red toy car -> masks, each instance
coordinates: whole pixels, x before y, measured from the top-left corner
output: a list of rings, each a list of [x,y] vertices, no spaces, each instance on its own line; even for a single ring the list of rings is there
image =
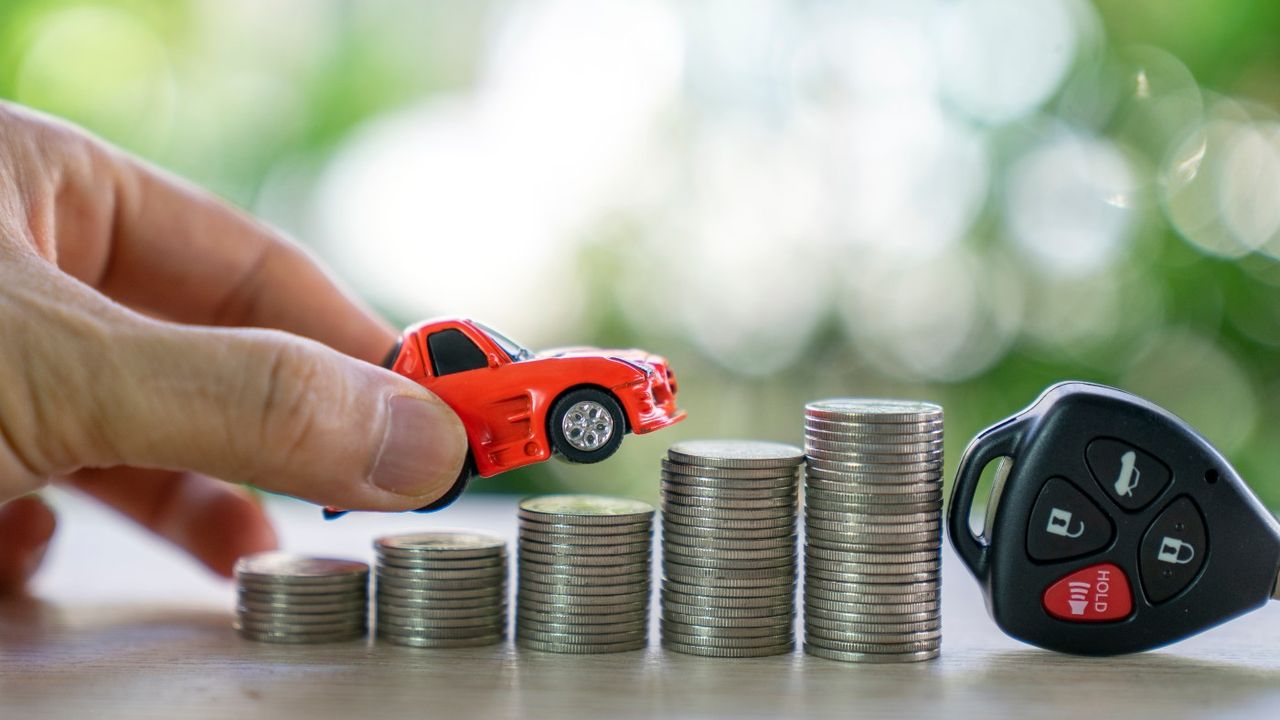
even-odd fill
[[[408,328],[383,364],[434,392],[454,409],[464,424],[469,442],[468,457],[458,480],[445,496],[417,512],[427,512],[447,506],[460,495],[472,475],[488,477],[558,455],[574,463],[596,463],[615,453],[626,431],[643,434],[680,422],[686,414],[676,406],[677,381],[664,358],[638,350],[602,350],[588,347],[552,350],[536,354],[476,321],[461,319],[439,319]],[[339,516],[343,511],[326,509],[326,516]]]

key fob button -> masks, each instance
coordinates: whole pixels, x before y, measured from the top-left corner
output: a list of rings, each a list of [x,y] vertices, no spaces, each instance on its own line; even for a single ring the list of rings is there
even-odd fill
[[[1207,531],[1201,514],[1195,503],[1186,495],[1175,500],[1161,512],[1146,531],[1140,546],[1139,570],[1142,586],[1148,598],[1154,605],[1169,600],[1189,586],[1198,574],[1207,556]]]
[[[1152,455],[1136,447],[1112,438],[1098,438],[1090,442],[1086,450],[1086,461],[1094,478],[1112,500],[1125,510],[1134,511],[1142,509],[1156,499],[1170,482],[1171,478],[1170,470],[1164,463]]]
[[[1103,622],[1123,619],[1131,613],[1133,604],[1132,593],[1128,578],[1122,569],[1112,563],[1099,563],[1070,573],[1049,586],[1043,593],[1042,606],[1051,617],[1074,622]]]
[[[1114,531],[1112,521],[1098,506],[1071,482],[1061,477],[1052,477],[1045,483],[1032,509],[1027,530],[1027,552],[1033,559],[1041,561],[1057,561],[1083,556],[1100,550],[1110,544]]]

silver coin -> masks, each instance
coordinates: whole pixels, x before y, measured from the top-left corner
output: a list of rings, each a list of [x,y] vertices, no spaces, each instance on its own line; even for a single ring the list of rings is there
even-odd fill
[[[868,633],[853,631],[846,631],[823,628],[807,627],[805,631],[805,636],[821,642],[832,641],[846,643],[863,643],[881,645],[898,645],[906,643],[937,641],[941,638],[941,629],[936,629],[910,632],[892,633]]]
[[[781,636],[790,634],[794,631],[791,622],[776,623],[772,625],[724,627],[709,626],[668,620],[664,618],[661,624],[662,631],[684,635],[714,637],[756,637]]]
[[[627,498],[577,494],[560,494],[528,498],[519,502],[519,517],[546,523],[592,525],[612,525],[645,521],[653,516],[655,508],[647,503]]]
[[[598,654],[623,652],[643,649],[647,644],[647,636],[641,639],[614,643],[568,643],[546,642],[525,638],[518,638],[517,642],[520,647],[536,651],[571,654]]]
[[[905,482],[861,483],[844,478],[829,479],[818,472],[806,477],[806,495],[810,494],[813,489],[863,495],[862,504],[870,505],[881,504],[911,504],[941,501],[941,475],[928,480]]]
[[[672,557],[674,562],[685,562],[680,558],[724,560],[758,560],[795,559],[795,544],[791,543],[771,548],[761,548],[745,550],[735,550],[715,547],[701,548],[669,542],[664,544],[663,549],[664,554]]]
[[[462,600],[482,599],[505,594],[505,581],[468,588],[460,588],[449,586],[422,588],[412,588],[401,586],[394,581],[380,581],[375,587],[377,596],[382,597],[386,596],[423,601],[444,601],[448,602]]]
[[[811,457],[807,465],[807,472],[813,474],[842,475],[846,478],[861,484],[896,484],[908,480],[930,480],[941,482],[942,466],[941,461],[925,461],[910,463],[890,463],[832,460],[823,458]]]
[[[568,586],[587,585],[601,586],[606,585],[613,585],[622,588],[629,586],[633,587],[640,583],[648,581],[651,575],[649,568],[645,567],[643,571],[620,575],[601,575],[571,574],[560,572],[552,573],[537,569],[521,568],[520,573],[521,582],[528,580],[543,584]]]
[[[634,575],[649,576],[650,565],[647,560],[620,565],[556,564],[548,564],[532,560],[522,559],[518,565],[520,573],[535,576],[541,575],[550,578],[558,578],[562,576],[595,577],[629,577]],[[615,579],[614,584],[622,581]]]
[[[446,583],[456,580],[471,579],[493,579],[505,577],[507,570],[505,565],[498,565],[490,567],[435,570],[380,565],[376,568],[379,578],[400,578],[424,581],[439,581]]]
[[[906,465],[929,464],[941,464],[944,451],[940,448],[914,453],[875,453],[851,450],[829,450],[818,447],[811,447],[806,450],[807,463],[811,464],[823,461],[842,465],[851,464],[866,464],[875,466],[880,465],[894,467]]]
[[[720,528],[701,528],[695,526],[663,523],[662,536],[664,541],[676,540],[688,544],[694,544],[709,540],[738,541],[763,541],[790,542],[798,539],[795,523],[790,523],[780,526],[744,530],[740,529],[728,530]]]
[[[843,422],[825,420],[814,418],[806,418],[803,423],[803,431],[806,440],[824,440],[842,442],[866,441],[881,444],[889,444],[900,442],[927,441],[928,438],[943,436],[944,426],[943,422],[899,423],[895,424],[883,423]]]
[[[652,532],[622,535],[602,536],[563,536],[521,531],[520,544],[529,546],[533,549],[553,553],[607,554],[618,552],[637,552],[648,548],[652,540]]]
[[[367,607],[367,599],[340,602],[297,604],[292,603],[270,602],[265,603],[252,600],[239,599],[237,605],[237,611],[245,611],[257,613],[277,613],[293,615],[324,615],[332,613],[348,613],[359,612]]]
[[[346,626],[364,624],[367,612],[364,608],[353,611],[320,614],[308,614],[304,615],[285,613],[267,613],[237,608],[237,617],[246,624],[258,627],[266,626],[287,628],[318,626],[331,627],[337,625]]]
[[[468,590],[487,589],[495,587],[502,583],[505,575],[499,575],[487,577],[450,579],[420,579],[398,576],[385,575],[380,573],[378,579],[379,593],[393,587],[400,590],[419,590],[423,591],[442,590]]]
[[[565,618],[576,616],[611,615],[628,616],[633,613],[647,613],[649,605],[647,599],[613,604],[590,604],[546,603],[520,597],[517,601],[517,616],[524,617],[539,613],[545,619]]]
[[[605,538],[620,535],[649,534],[652,530],[652,517],[647,517],[643,521],[604,525],[580,525],[561,523],[549,523],[523,518],[519,522],[520,534],[531,533],[557,537],[565,536],[564,542],[577,542],[577,536],[586,536],[590,538]]]
[[[852,623],[846,620],[832,619],[822,615],[815,615],[810,612],[806,612],[804,620],[805,628],[822,628],[832,630],[840,630],[847,633],[914,633],[926,630],[936,630],[942,628],[942,619],[924,620],[913,623]]]
[[[937,580],[901,583],[845,583],[846,591],[857,597],[903,595],[926,592],[938,592],[940,584]],[[817,607],[834,609],[840,600],[828,601],[815,597],[806,596],[806,602]]]
[[[505,636],[501,633],[467,638],[433,638],[421,637],[410,634],[388,633],[378,632],[378,638],[392,644],[422,648],[454,648],[477,647],[501,643]]]
[[[663,519],[664,530],[674,525],[679,526],[683,530],[686,526],[695,529],[712,529],[723,532],[752,531],[765,532],[763,531],[787,529],[793,532],[796,522],[796,513],[779,517],[763,519],[723,519],[664,512]]]
[[[366,635],[366,631],[362,629],[320,634],[297,635],[288,633],[264,632],[238,628],[237,633],[245,639],[261,642],[284,644],[317,644],[347,642],[363,639]]]
[[[237,599],[242,602],[256,603],[266,605],[284,605],[302,607],[317,605],[327,605],[336,603],[357,604],[365,602],[369,594],[363,586],[336,593],[314,593],[304,594],[273,592],[266,592],[243,588],[237,589]]]
[[[337,584],[341,581],[357,583],[368,576],[369,566],[365,563],[351,560],[302,556],[278,551],[271,551],[242,556],[235,562],[234,570],[237,580],[241,582],[250,581],[288,585]]]
[[[674,503],[664,500],[662,506],[664,517],[669,519],[683,516],[693,521],[712,520],[729,520],[748,521],[771,520],[787,520],[796,518],[797,512],[796,507],[785,507],[761,509],[748,509],[738,510],[721,508],[695,507]]]
[[[805,551],[806,562],[815,563],[833,569],[839,569],[843,563],[860,563],[891,564],[940,561],[941,556],[939,551],[907,552],[845,552],[820,548],[807,547]]]
[[[847,614],[871,614],[902,613],[911,614],[931,612],[939,612],[941,605],[940,598],[919,602],[894,604],[884,604],[861,602],[858,596],[850,596],[849,601],[841,601],[837,611]]]
[[[832,522],[855,526],[864,525],[901,525],[910,526],[918,524],[936,523],[940,521],[940,510],[936,509],[914,513],[885,513],[842,510],[826,510],[807,505],[805,512],[806,522]]]
[[[755,578],[744,578],[702,577],[694,575],[677,575],[667,574],[664,578],[664,582],[682,585],[690,585],[704,587],[710,590],[746,590],[758,592],[763,591],[773,591],[782,592],[789,587],[794,587],[796,579],[794,574],[790,573],[771,577]]]
[[[735,500],[776,499],[780,498],[791,499],[797,497],[798,480],[783,487],[774,488],[764,487],[708,487],[683,483],[676,477],[664,473],[659,487],[663,493],[681,497],[690,497],[708,500]]]
[[[634,602],[647,597],[649,586],[636,586],[633,591],[624,594],[604,595],[545,593],[526,588],[521,588],[518,595],[519,600],[527,602],[531,601],[546,604],[569,604],[585,606],[596,605],[609,606]]]
[[[791,653],[794,649],[794,640],[774,646],[747,648],[717,648],[688,645],[664,639],[661,646],[666,650],[696,656],[724,658],[740,658],[763,657]]]
[[[840,430],[823,429],[821,426],[805,427],[804,438],[806,449],[811,445],[828,449],[856,449],[864,447],[870,452],[898,453],[901,446],[932,446],[944,444],[944,433],[940,426],[934,430],[922,432],[888,433],[881,431],[863,432],[848,429]]]
[[[306,635],[310,634],[325,635],[336,633],[364,632],[365,624],[365,618],[337,621],[330,623],[309,623],[305,624],[291,623],[285,623],[279,620],[266,620],[238,617],[234,623],[234,628],[248,632],[295,635]]]
[[[918,497],[911,497],[911,492],[901,493],[892,490],[892,486],[883,488],[877,487],[865,488],[842,483],[839,490],[826,489],[806,483],[805,492],[805,504],[822,503],[831,505],[834,510],[853,509],[864,507],[870,512],[901,512],[928,511],[941,507],[942,493],[940,484],[929,486],[931,488],[914,494]],[[911,509],[884,506],[922,506]]]
[[[682,566],[726,570],[762,570],[769,569],[779,573],[786,572],[794,572],[797,566],[794,554],[776,558],[736,559],[698,558],[669,553],[665,553],[663,559],[664,568],[674,566]]]
[[[766,551],[783,549],[790,551],[796,547],[797,536],[792,534],[779,537],[762,539],[740,538],[735,535],[730,535],[714,538],[687,538],[675,533],[663,536],[663,547],[677,546],[708,551],[718,550],[731,551]]]
[[[668,449],[668,458],[677,462],[708,467],[753,469],[794,467],[803,462],[803,451],[797,447],[781,443],[747,440],[695,440],[678,442]]]
[[[828,545],[832,543],[844,543],[852,545],[899,545],[932,542],[940,538],[940,526],[926,526],[914,531],[877,531],[869,529],[873,526],[864,526],[855,531],[842,531],[824,524],[818,525],[806,526],[807,538],[812,542],[819,540]]]
[[[549,643],[583,644],[623,642],[630,642],[647,638],[647,627],[629,632],[606,634],[579,632],[545,632],[517,625],[516,634],[517,639]]]
[[[374,541],[374,550],[382,555],[415,559],[427,557],[456,559],[471,558],[487,558],[506,553],[506,539],[496,535],[465,530],[439,530],[381,537]]]
[[[685,646],[697,646],[719,648],[747,648],[774,647],[789,641],[793,641],[793,635],[789,632],[775,635],[758,637],[717,637],[701,635],[689,635],[664,628],[662,632],[663,640]]]
[[[794,618],[794,613],[783,615],[752,617],[718,617],[706,615],[696,615],[679,613],[664,608],[660,615],[662,619],[672,622],[703,627],[713,627],[727,629],[751,627],[772,627],[780,625],[792,625]]]
[[[833,620],[842,620],[852,623],[868,625],[911,623],[926,622],[938,620],[940,616],[938,612],[904,613],[885,612],[875,613],[840,613],[828,610],[824,610],[817,616]],[[811,611],[807,603],[804,610],[806,615]]]
[[[797,482],[800,463],[780,468],[724,468],[690,464],[663,459],[661,463],[661,472],[664,478],[688,485],[704,485],[720,488],[774,488],[794,486]]]
[[[787,612],[796,605],[793,595],[765,597],[720,597],[708,594],[689,594],[663,589],[660,596],[662,601],[694,607],[705,608],[764,609],[778,613]]]
[[[857,581],[832,581],[814,577],[806,577],[804,581],[804,594],[807,599],[822,599],[834,601],[847,601],[853,593],[851,586],[873,585],[879,582],[883,584],[902,584],[910,582],[937,583],[941,575],[934,573],[903,574],[899,575],[864,575]]]
[[[940,572],[940,562],[929,562],[898,564],[872,564],[868,563],[860,564],[843,564],[837,567],[824,566],[820,564],[810,564],[806,566],[806,572],[808,576],[826,580],[848,582],[861,582],[860,577],[868,575],[896,575]]]
[[[490,617],[497,615],[505,615],[507,611],[506,603],[474,606],[475,607],[442,608],[427,606],[410,607],[379,602],[376,606],[377,612],[404,617],[414,617],[438,619]]]
[[[584,639],[604,639],[599,636],[617,638],[646,632],[649,624],[646,619],[621,622],[590,624],[581,624],[569,622],[546,622],[524,619],[518,622],[516,631],[518,635],[551,641],[563,641],[567,638]]]
[[[381,612],[377,617],[377,624],[433,632],[439,631],[467,635],[487,634],[506,624],[506,615],[492,615],[484,617],[462,618],[431,618],[395,615]]]
[[[698,583],[706,581],[709,585],[712,579],[743,581],[758,581],[762,584],[782,582],[784,579],[793,578],[796,567],[792,564],[777,566],[737,568],[696,566],[673,562],[664,558],[662,566],[666,577]],[[742,586],[750,586],[749,582]]]
[[[806,644],[803,649],[807,654],[826,659],[845,662],[864,663],[905,663],[926,661],[936,659],[940,654],[940,648],[912,653],[864,653],[844,652]]]
[[[804,409],[806,416],[819,417],[834,417],[838,419],[850,417],[866,417],[885,422],[900,422],[923,417],[941,417],[944,409],[939,405],[925,401],[906,399],[868,398],[830,398],[808,402]]]
[[[789,582],[781,585],[765,587],[727,588],[710,587],[705,585],[669,579],[663,579],[662,589],[677,593],[696,595],[712,595],[723,598],[786,597],[793,597],[795,589],[795,582]]]
[[[663,503],[671,507],[687,508],[690,513],[699,514],[703,510],[742,512],[748,511],[756,512],[781,511],[792,514],[797,511],[799,504],[798,494],[780,498],[744,499],[711,499],[685,495],[664,494]]]
[[[790,608],[731,608],[711,607],[664,601],[661,608],[663,613],[671,613],[681,615],[722,618],[794,617],[794,610]]]
[[[648,579],[625,586],[569,585],[540,582],[526,578],[519,581],[517,587],[519,592],[534,593],[539,593],[547,595],[564,595],[573,597],[616,596],[625,589],[626,592],[647,592],[650,586]]]
[[[861,542],[867,539],[874,542],[879,540],[878,536],[902,537],[920,533],[935,534],[939,532],[941,527],[940,521],[901,524],[879,523],[856,524],[821,520],[806,521],[806,529],[810,534],[820,531],[832,538],[847,538],[853,542]]]
[[[883,544],[858,544],[838,542],[829,542],[820,537],[810,536],[806,540],[808,548],[818,548],[835,550],[845,552],[913,552],[938,551],[941,546],[940,540],[933,540],[929,542],[917,543],[907,543],[887,545]]]
[[[906,653],[919,652],[937,649],[940,645],[940,638],[910,642],[896,643],[848,642],[833,640],[818,636],[813,636],[806,633],[805,638],[805,643],[843,652],[859,652],[872,653],[876,652],[895,653]]]
[[[648,545],[635,552],[612,554],[576,554],[544,553],[523,544],[520,550],[519,562],[524,565],[537,563],[554,569],[563,567],[584,568],[630,567],[640,570],[648,563],[651,557],[651,552]]]
[[[648,623],[649,613],[647,608],[626,612],[599,614],[548,611],[526,608],[518,612],[516,616],[517,623],[526,622],[599,624],[627,622]]]
[[[379,555],[376,563],[376,567],[389,567],[408,570],[435,571],[452,571],[489,569],[505,567],[508,557],[504,554],[487,558],[439,559],[440,558],[411,559],[402,557]]]

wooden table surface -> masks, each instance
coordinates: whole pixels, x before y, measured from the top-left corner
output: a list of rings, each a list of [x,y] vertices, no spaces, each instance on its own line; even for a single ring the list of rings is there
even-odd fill
[[[410,717],[474,718],[779,717],[1095,718],[1108,717],[1280,717],[1280,608],[1273,606],[1163,651],[1116,659],[1075,658],[1036,650],[1003,637],[986,615],[976,585],[953,555],[945,557],[943,655],[939,661],[905,666],[851,665],[795,655],[753,660],[704,659],[665,652],[658,648],[616,655],[567,656],[517,650],[510,645],[447,651],[418,650],[368,642],[321,646],[277,646],[241,640],[231,629],[233,588],[85,501],[58,495],[62,529],[29,599],[0,603],[0,718],[7,720],[50,718],[387,718]],[[419,527],[481,527],[515,537],[514,498],[469,497],[446,513],[432,517],[360,515],[324,524],[315,508],[288,501],[272,502],[285,549],[371,559],[370,540],[377,535]]]

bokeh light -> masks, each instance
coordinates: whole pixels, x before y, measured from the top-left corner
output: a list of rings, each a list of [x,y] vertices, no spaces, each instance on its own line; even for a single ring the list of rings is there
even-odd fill
[[[690,421],[625,447],[607,470],[549,465],[483,485],[492,489],[596,488],[651,496],[656,452],[682,436],[735,434],[797,440],[799,407],[817,394],[905,395],[947,404],[949,458],[981,427],[1021,407],[1052,381],[1077,378],[1119,385],[1171,407],[1221,445],[1273,503],[1280,503],[1274,444],[1266,440],[1280,381],[1280,72],[1273,58],[1280,15],[1262,4],[1239,8],[1228,18],[1202,4],[1189,7],[1108,0],[918,0],[800,3],[785,1],[394,0],[354,3],[337,0],[11,0],[0,5],[0,95],[62,116],[207,187],[295,234],[379,310],[401,324],[440,314],[473,315],[536,347],[583,343],[642,346],[672,358]]]

